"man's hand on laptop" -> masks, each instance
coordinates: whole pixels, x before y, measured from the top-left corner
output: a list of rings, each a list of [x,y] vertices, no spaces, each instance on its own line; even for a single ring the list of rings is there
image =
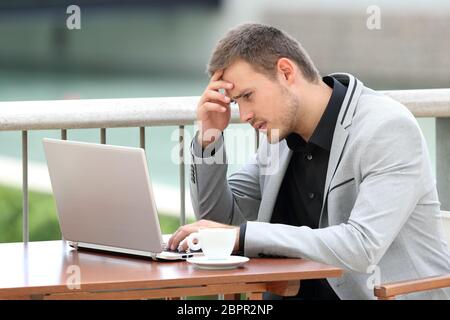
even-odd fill
[[[174,232],[168,243],[168,247],[172,250],[178,249],[180,251],[187,251],[188,247],[186,239],[191,233],[197,232],[201,228],[229,228],[236,229],[236,237],[234,249],[233,251],[237,251],[239,248],[239,226],[232,226],[215,222],[208,220],[199,220],[199,221],[179,227],[176,232]]]

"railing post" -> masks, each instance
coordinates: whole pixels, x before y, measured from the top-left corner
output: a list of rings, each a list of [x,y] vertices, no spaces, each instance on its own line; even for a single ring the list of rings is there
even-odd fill
[[[67,140],[67,130],[65,129],[61,129],[61,140]]]
[[[184,150],[184,126],[180,124],[179,129],[179,148],[180,165],[179,169],[180,183],[180,225],[185,225],[186,223],[185,208],[185,173]]]
[[[140,127],[140,148],[144,149],[145,151],[145,143],[146,145],[145,136],[145,127]]]
[[[100,131],[100,140],[101,144],[106,144],[106,128],[101,128]]]
[[[441,204],[441,210],[450,211],[450,118],[436,118],[436,168],[437,186],[439,197]]]
[[[28,195],[29,197],[28,190],[28,131],[22,131],[22,167],[23,171],[22,182],[23,206],[22,210],[23,214],[22,221],[23,219],[23,234],[22,236],[24,244],[29,242],[29,200]]]

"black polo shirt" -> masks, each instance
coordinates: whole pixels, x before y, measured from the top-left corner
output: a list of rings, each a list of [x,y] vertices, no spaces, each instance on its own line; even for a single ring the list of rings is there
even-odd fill
[[[328,163],[334,131],[340,109],[346,93],[347,88],[332,77],[323,77],[323,81],[333,89],[332,95],[326,108],[322,116],[309,141],[305,141],[301,136],[295,133],[290,134],[286,139],[287,145],[293,152],[292,157],[289,164],[283,181],[280,188],[272,216],[271,223],[281,223],[296,226],[307,226],[311,228],[318,228],[320,215],[322,207],[325,183]]]
[[[340,109],[346,93],[347,88],[331,76],[326,76],[322,80],[333,89],[332,94],[322,116],[309,141],[305,141],[300,135],[293,133],[286,137],[287,144],[293,153],[279,191],[272,215],[271,222],[296,226],[307,226],[313,229],[318,228],[320,215],[322,207],[327,169],[334,131]],[[301,289],[296,298],[311,299],[339,299],[326,280],[304,280],[301,284]],[[246,226],[245,224],[241,226],[240,248],[243,248]]]
[[[318,228],[320,215],[322,208],[325,184],[329,158],[335,127],[340,109],[346,93],[347,88],[329,75],[322,80],[333,89],[329,102],[322,116],[309,141],[305,141],[302,137],[295,133],[290,134],[286,139],[287,145],[293,152],[292,156],[282,183],[279,192],[272,216],[271,223],[278,223],[296,226],[307,226],[313,229]],[[301,283],[301,289],[296,297],[306,299],[339,299],[326,280],[308,280]]]

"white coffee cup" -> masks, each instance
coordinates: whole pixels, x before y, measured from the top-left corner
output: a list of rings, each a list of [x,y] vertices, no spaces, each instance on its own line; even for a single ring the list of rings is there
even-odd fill
[[[236,229],[232,228],[202,228],[197,232],[191,234],[187,239],[188,246],[192,250],[197,250],[202,249],[203,252],[206,258],[212,260],[226,259],[230,256],[233,250],[236,238]]]

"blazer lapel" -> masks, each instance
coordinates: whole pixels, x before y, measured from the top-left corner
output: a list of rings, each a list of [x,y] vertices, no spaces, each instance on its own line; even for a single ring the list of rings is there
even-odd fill
[[[330,187],[331,182],[338,167],[348,138],[348,131],[344,129],[342,125],[336,125],[335,132],[333,138],[333,142],[330,154],[329,162],[327,172],[324,193],[323,202],[319,222],[319,226],[323,226],[322,225],[323,214],[326,206],[328,194]]]
[[[348,81],[348,89],[340,110],[334,133],[333,138],[327,172],[322,207],[319,223],[319,227],[322,227],[325,220],[324,214],[326,210],[327,199],[331,183],[342,158],[344,149],[347,142],[349,133],[348,129],[351,125],[355,109],[363,87],[363,84],[353,76],[349,74],[332,74],[332,76],[346,85]]]

